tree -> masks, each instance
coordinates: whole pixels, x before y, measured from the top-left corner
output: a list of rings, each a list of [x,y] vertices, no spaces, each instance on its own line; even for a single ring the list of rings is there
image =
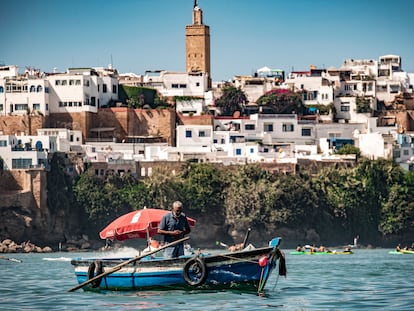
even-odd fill
[[[261,96],[256,102],[260,106],[265,107],[273,113],[278,114],[290,114],[294,113],[299,114],[305,114],[306,108],[302,102],[301,93],[295,93],[285,89],[276,89],[268,92]]]
[[[156,167],[152,172],[150,176],[143,181],[147,189],[148,193],[148,201],[150,206],[164,209],[168,209],[173,202],[180,199],[180,195],[178,179],[176,176],[172,175],[170,170],[165,167]]]
[[[104,178],[99,177],[95,175],[89,170],[81,175],[75,184],[74,191],[78,203],[82,206],[89,218],[89,220],[97,226],[101,227],[107,224],[109,220],[112,220],[120,215],[133,210],[133,208],[129,201],[127,196],[123,195],[122,191],[124,184],[123,178],[115,174],[109,175]]]
[[[273,200],[269,185],[271,178],[268,173],[256,165],[243,165],[235,168],[229,176],[228,186],[225,190],[225,198],[224,202],[226,210],[226,220],[227,224],[231,225],[234,229],[244,231],[246,228],[257,225],[261,226],[267,221],[265,211],[268,204],[275,205]]]
[[[187,204],[185,204],[190,209],[198,210],[202,212],[215,212],[222,214],[224,208],[223,201],[224,196],[223,191],[225,187],[225,181],[224,176],[221,171],[216,165],[210,164],[190,164],[185,168],[181,174],[182,182],[182,196]]]
[[[335,154],[343,154],[341,155],[350,154],[355,154],[357,160],[358,159],[359,159],[361,155],[361,152],[359,148],[353,145],[349,144],[344,144],[340,149],[336,150]]]
[[[224,87],[222,91],[223,92],[222,96],[218,99],[217,99],[215,103],[217,107],[221,108],[221,114],[225,116],[232,116],[236,110],[237,111],[243,112],[244,106],[248,101],[246,96],[240,88],[236,88],[232,86]]]

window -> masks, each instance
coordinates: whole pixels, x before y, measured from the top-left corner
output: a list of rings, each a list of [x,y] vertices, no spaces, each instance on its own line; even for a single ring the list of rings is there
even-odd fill
[[[204,131],[199,131],[199,135],[197,136],[202,137],[206,137],[206,132]]]
[[[116,94],[117,92],[117,85],[113,84],[115,85],[112,85],[112,93]]]
[[[26,104],[15,104],[15,111],[23,111],[28,109],[28,105]]]
[[[33,85],[31,87],[30,85],[30,90],[31,94],[33,92],[35,92],[35,86]]]
[[[2,86],[0,86],[0,93],[3,93],[4,91],[4,87]]]
[[[18,158],[20,159],[12,159],[12,169],[23,169],[30,168],[30,167],[32,164],[32,159],[24,159]]]
[[[104,84],[103,83],[102,88],[103,93],[107,93],[107,86],[108,85]]]
[[[67,85],[67,80],[62,80],[61,83],[62,87],[64,85]]]
[[[172,84],[172,88],[178,88],[178,84]]]
[[[245,124],[245,130],[255,130],[255,124]]]
[[[191,138],[192,136],[192,131],[190,130],[186,130],[185,135],[186,138]]]
[[[40,103],[34,103],[33,106],[33,110],[36,111],[40,111]]]
[[[3,104],[0,104],[0,111],[3,111],[4,107],[3,109]]]
[[[254,148],[250,148],[249,152],[251,153],[249,154],[254,154],[254,150],[256,150]]]
[[[71,86],[75,84],[75,80],[71,79],[70,81],[69,79],[69,85]]]
[[[236,155],[241,155],[242,153],[240,148],[236,148],[235,152],[236,150]]]
[[[350,108],[349,103],[343,103],[340,108],[340,111],[345,112],[349,112],[350,110]]]
[[[81,85],[81,80],[77,79],[79,80],[75,80],[75,85]]]
[[[294,130],[294,125],[289,123],[286,123],[282,124],[282,131],[285,132],[293,132]]]
[[[7,145],[7,140],[0,140],[0,147],[6,147]]]
[[[196,82],[196,87],[199,87],[200,85],[200,83],[198,82]]]
[[[273,123],[264,123],[264,129],[262,129],[266,132],[273,132]]]
[[[302,136],[307,136],[307,137],[311,136],[311,129],[309,128],[302,128]]]
[[[38,92],[42,92],[43,89],[41,85],[38,85],[36,91]]]

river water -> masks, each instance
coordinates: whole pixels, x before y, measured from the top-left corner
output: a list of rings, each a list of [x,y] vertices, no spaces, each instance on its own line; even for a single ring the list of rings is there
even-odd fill
[[[86,292],[81,289],[74,292],[66,291],[77,285],[70,259],[76,257],[94,257],[94,253],[11,254],[6,254],[10,258],[20,259],[22,263],[4,260],[0,260],[0,310],[160,310],[256,310],[267,309],[290,310],[414,310],[414,255],[394,255],[388,253],[389,249],[357,249],[353,255],[333,255],[311,256],[291,255],[285,249],[288,273],[287,277],[278,277],[276,273],[272,275],[266,287],[266,296],[260,297],[253,294],[227,291],[151,291],[142,293],[130,292],[112,292],[100,293]]]

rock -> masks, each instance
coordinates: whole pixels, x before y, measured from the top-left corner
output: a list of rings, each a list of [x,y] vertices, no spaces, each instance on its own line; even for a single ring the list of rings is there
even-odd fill
[[[14,244],[9,244],[8,248],[7,249],[7,253],[15,253],[17,249],[15,242]]]
[[[86,242],[84,244],[83,242],[80,248],[83,249],[90,249],[91,245],[90,243]]]
[[[5,253],[7,250],[7,246],[2,244],[0,244],[0,253]]]
[[[49,253],[53,251],[51,247],[47,246],[43,248],[42,251],[44,253]]]
[[[13,242],[13,241],[9,239],[4,239],[6,240],[3,240],[2,244],[6,246],[7,246],[11,243]]]

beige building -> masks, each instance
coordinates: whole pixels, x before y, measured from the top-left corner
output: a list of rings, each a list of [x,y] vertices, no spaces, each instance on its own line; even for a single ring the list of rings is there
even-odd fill
[[[209,89],[211,86],[210,54],[210,31],[209,26],[203,24],[203,13],[201,9],[197,4],[197,0],[195,0],[194,3],[192,19],[192,24],[186,26],[186,73],[207,73],[209,84]]]

